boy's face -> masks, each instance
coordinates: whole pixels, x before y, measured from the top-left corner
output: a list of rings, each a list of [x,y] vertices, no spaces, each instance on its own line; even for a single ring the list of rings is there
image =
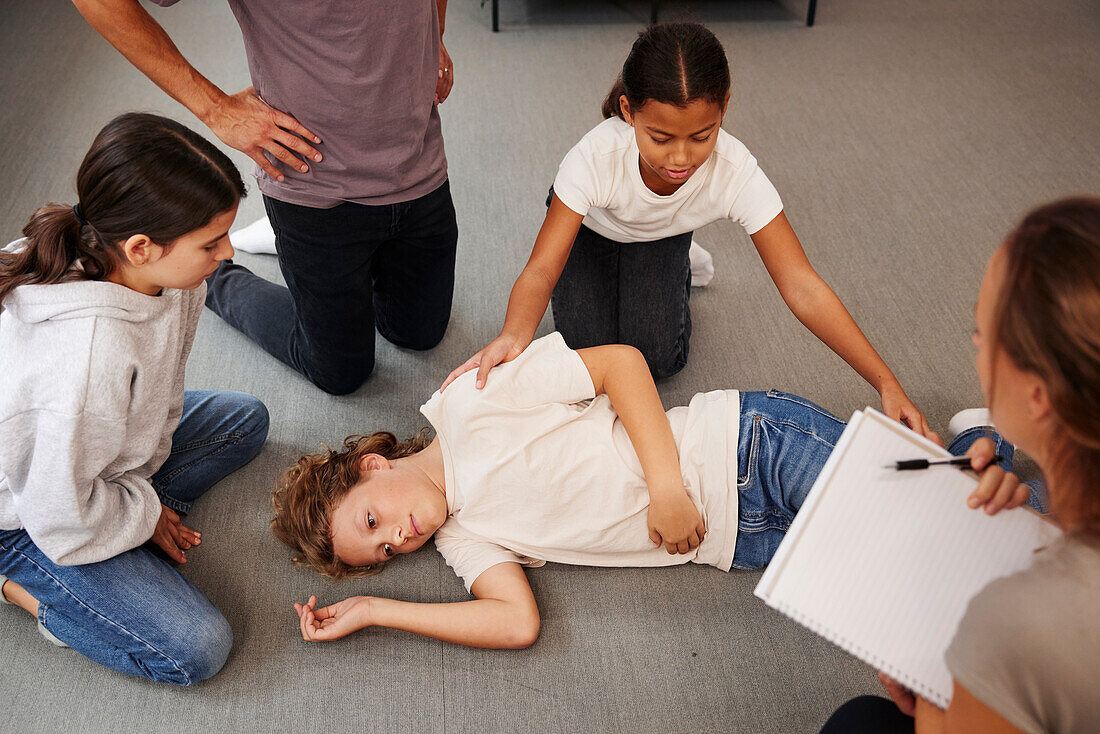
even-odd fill
[[[446,498],[435,486],[415,473],[395,469],[386,459],[372,454],[363,458],[363,476],[333,510],[331,525],[334,554],[343,562],[353,566],[361,566],[383,563],[393,556],[418,550],[447,519]]]

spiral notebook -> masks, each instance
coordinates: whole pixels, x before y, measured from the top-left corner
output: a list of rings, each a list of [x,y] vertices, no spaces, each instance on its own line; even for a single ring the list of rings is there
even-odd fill
[[[900,472],[893,467],[897,460],[946,457],[948,452],[870,408],[854,415],[754,592],[764,602],[944,708],[952,696],[951,676],[944,661],[945,652],[970,599],[990,581],[1029,567],[1034,552],[1059,537],[1055,525],[1023,507],[991,516],[969,509],[964,502],[977,484],[976,474],[947,466]]]

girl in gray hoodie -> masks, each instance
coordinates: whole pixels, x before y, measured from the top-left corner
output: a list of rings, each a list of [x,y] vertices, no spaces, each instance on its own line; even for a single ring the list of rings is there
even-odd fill
[[[77,172],[77,205],[50,204],[37,210],[23,229],[24,237],[0,251],[0,597],[36,615],[42,635],[117,671],[186,686],[208,677],[222,668],[233,638],[226,620],[207,598],[161,557],[182,564],[202,535],[180,521],[198,496],[259,453],[269,423],[264,405],[251,395],[221,391],[184,391],[184,372],[206,291],[205,278],[234,253],[227,234],[246,188],[234,164],[213,145],[181,124],[155,115],[130,113],[116,118],[100,131]]]

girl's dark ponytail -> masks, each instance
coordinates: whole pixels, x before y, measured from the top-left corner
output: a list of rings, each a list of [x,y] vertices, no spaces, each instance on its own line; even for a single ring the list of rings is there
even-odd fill
[[[603,118],[607,119],[614,116],[624,120],[621,110],[620,98],[626,93],[621,74],[617,79],[604,101],[601,110]]]
[[[620,108],[620,97],[625,95],[632,110],[640,109],[649,100],[682,107],[701,99],[723,106],[730,89],[730,72],[724,49],[712,32],[698,23],[666,23],[651,26],[639,34],[623,66],[622,71],[601,107],[604,118],[623,117]]]
[[[20,285],[57,283],[76,279],[99,280],[106,278],[121,263],[122,255],[118,245],[135,234],[143,234],[159,245],[170,247],[178,238],[208,224],[213,217],[232,208],[245,194],[244,182],[233,162],[210,142],[179,123],[163,117],[142,113],[128,113],[115,118],[98,133],[76,174],[79,203],[75,206],[52,203],[38,209],[22,229],[27,240],[18,252],[0,252],[0,302]]]
[[[82,279],[99,280],[107,276],[118,264],[120,255],[116,246],[112,245],[104,247],[97,239],[89,224],[81,223],[71,206],[57,203],[50,203],[38,209],[21,231],[28,240],[20,251],[0,253],[0,302],[16,287],[26,284],[62,282],[66,280]],[[79,260],[82,269],[74,270],[73,266]]]

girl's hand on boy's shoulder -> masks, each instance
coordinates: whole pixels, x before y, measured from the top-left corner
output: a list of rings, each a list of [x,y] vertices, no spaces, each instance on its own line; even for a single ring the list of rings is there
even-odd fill
[[[486,383],[488,372],[499,363],[511,361],[520,355],[530,343],[529,339],[525,340],[511,336],[501,335],[449,374],[439,390],[443,392],[453,381],[466,372],[476,368],[478,371],[475,383],[477,389],[483,388]]]
[[[170,558],[181,564],[186,562],[186,551],[197,545],[201,542],[201,533],[183,525],[179,515],[172,509],[162,504],[162,509],[150,541],[163,550]]]
[[[301,633],[305,641],[329,641],[338,639],[369,625],[369,614],[371,597],[354,596],[332,605],[316,609],[317,597],[312,595],[305,604],[294,603],[294,607],[299,619]]]
[[[994,443],[991,439],[983,437],[974,443],[966,454],[971,460],[971,467],[980,474],[978,487],[967,499],[968,506],[973,509],[983,508],[988,515],[993,515],[1003,509],[1012,509],[1025,503],[1030,495],[1030,488],[1025,484],[1021,484],[1014,473],[1008,472],[993,462],[996,451]]]
[[[663,545],[669,554],[685,554],[698,547],[706,533],[705,525],[698,510],[686,492],[681,489],[679,492],[657,493],[651,492],[651,500],[647,516],[650,540],[657,546]]]
[[[883,412],[888,417],[905,425],[917,433],[941,446],[943,445],[942,440],[930,427],[925,417],[907,396],[899,385],[891,388],[884,388],[881,393]]]

